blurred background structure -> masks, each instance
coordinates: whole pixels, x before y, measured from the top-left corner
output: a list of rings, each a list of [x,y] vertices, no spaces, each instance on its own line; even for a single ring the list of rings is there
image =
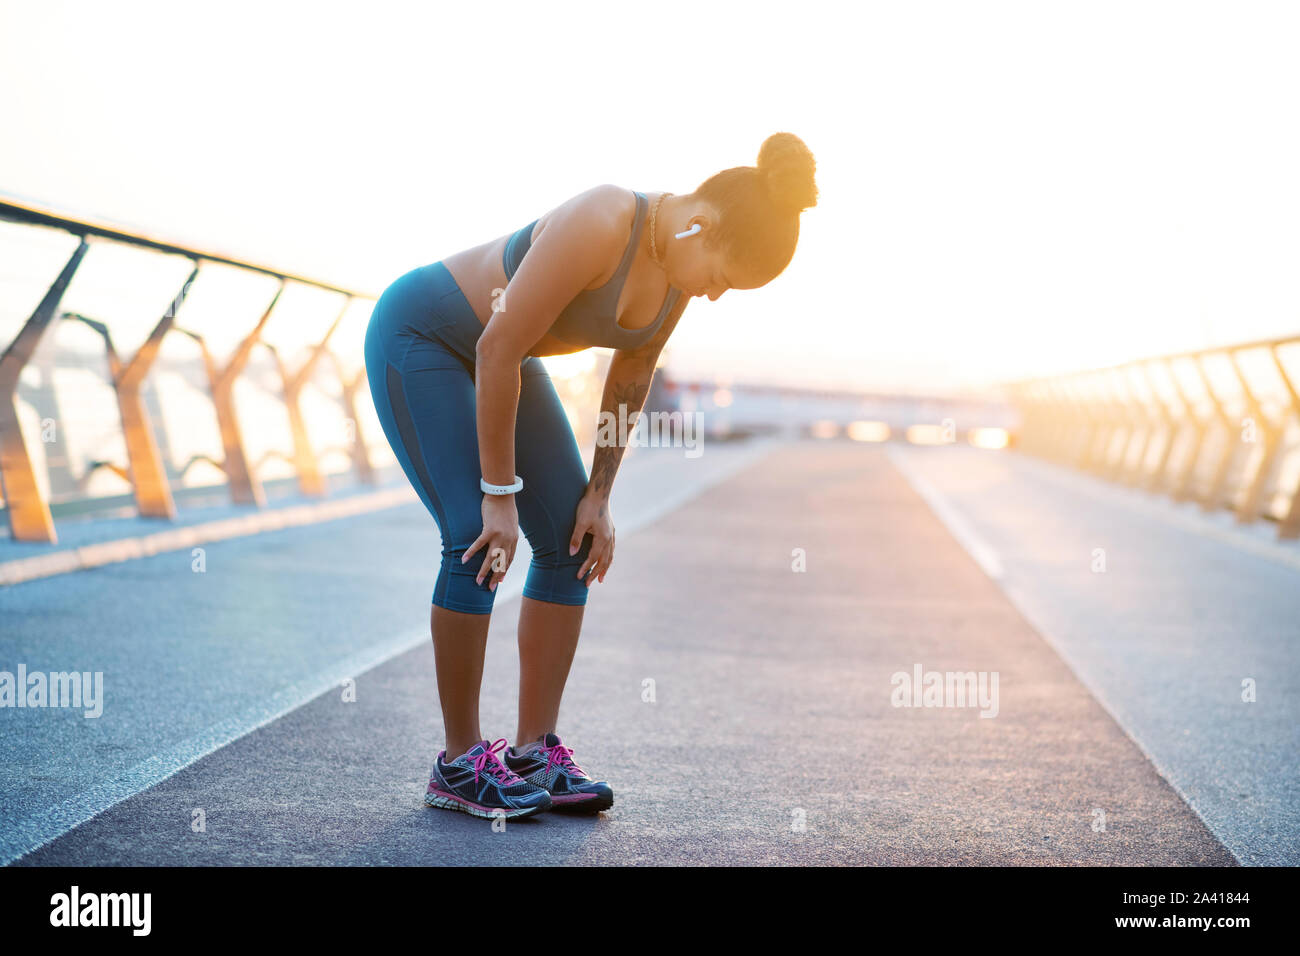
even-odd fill
[[[1206,511],[1231,508],[1240,524],[1264,518],[1277,522],[1278,538],[1300,538],[1300,335],[1131,361],[1120,365],[1016,383],[1010,390],[1024,421],[1018,444],[1029,452],[1138,488],[1171,496],[1176,501],[1197,500]]]
[[[8,338],[0,365],[0,463],[4,513],[13,540],[57,542],[55,516],[128,514],[170,520],[188,503],[263,504],[280,489],[319,498],[336,488],[375,484],[396,466],[371,404],[360,353],[364,327],[379,291],[363,292],[17,201],[0,200],[0,239],[7,271],[0,274]],[[1241,522],[1276,521],[1279,538],[1300,537],[1300,335],[1141,359],[1110,367],[939,393],[848,390],[715,379],[686,379],[659,368],[645,411],[700,416],[705,441],[733,440],[758,435],[922,444],[968,443],[988,450],[1013,447],[1181,501],[1195,499],[1207,510],[1229,508]],[[554,378],[582,447],[593,444],[607,351],[560,363]],[[159,295],[169,277],[174,291],[170,299]]]

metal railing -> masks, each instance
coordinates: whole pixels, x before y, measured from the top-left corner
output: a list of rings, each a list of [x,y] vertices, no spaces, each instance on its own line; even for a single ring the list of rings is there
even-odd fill
[[[166,465],[160,451],[142,389],[168,333],[180,333],[196,343],[201,352],[222,449],[221,459],[202,456],[224,472],[232,502],[261,505],[266,502],[256,463],[250,459],[234,396],[234,387],[258,344],[269,350],[279,371],[292,440],[291,462],[302,494],[320,497],[327,492],[317,450],[309,436],[302,406],[303,389],[328,358],[341,384],[340,414],[350,427],[344,449],[358,482],[375,484],[375,472],[357,412],[356,397],[366,380],[365,367],[349,372],[329,341],[354,300],[373,301],[376,296],[246,261],[158,239],[83,218],[73,218],[33,204],[0,199],[0,220],[65,231],[81,240],[0,358],[0,488],[12,537],[20,541],[57,542],[51,511],[21,429],[18,399],[19,379],[43,340],[64,321],[80,323],[103,337],[110,382],[120,415],[126,461],[94,461],[92,469],[107,468],[129,483],[139,515],[175,519],[176,507]],[[192,265],[188,278],[140,347],[130,356],[119,356],[106,322],[60,308],[69,286],[93,245],[114,242],[188,259]],[[217,361],[200,331],[177,325],[177,316],[202,268],[212,263],[278,279],[274,296],[223,364]],[[341,296],[341,309],[311,346],[305,362],[291,369],[263,333],[289,283],[296,283]]]
[[[1003,387],[1020,410],[1022,425],[1016,443],[1022,450],[1134,487],[1168,495],[1178,501],[1197,501],[1205,511],[1230,508],[1240,524],[1263,519],[1276,520],[1279,539],[1300,538],[1300,373],[1300,335],[1140,359],[1109,367],[1020,381]]]

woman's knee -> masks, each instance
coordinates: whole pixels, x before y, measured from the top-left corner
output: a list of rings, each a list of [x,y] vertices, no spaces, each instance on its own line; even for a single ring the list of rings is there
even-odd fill
[[[535,600],[571,605],[586,605],[589,590],[588,585],[576,576],[580,563],[570,566],[534,560],[530,563],[522,594]]]
[[[578,572],[588,556],[592,545],[592,536],[584,533],[575,553],[570,553],[574,524],[575,502],[571,511],[566,505],[562,510],[569,516],[567,521],[557,523],[553,521],[533,523],[528,538],[532,553],[523,594],[539,600],[568,604],[585,604],[588,590],[587,586],[578,576]]]
[[[487,557],[481,547],[466,561],[462,560],[473,540],[457,542],[444,542],[439,571],[432,598],[432,603],[455,610],[473,613],[489,613],[493,607],[496,592],[489,589],[491,578],[491,565],[479,583],[478,575]]]

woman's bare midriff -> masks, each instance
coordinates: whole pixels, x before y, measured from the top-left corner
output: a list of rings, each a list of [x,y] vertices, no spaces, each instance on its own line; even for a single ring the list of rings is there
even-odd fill
[[[502,257],[509,238],[508,234],[477,246],[451,254],[441,260],[461,289],[482,326],[486,326],[492,315],[493,290],[504,289],[507,283]],[[662,270],[638,249],[631,262],[617,308],[618,324],[630,330],[646,327],[655,321],[668,291],[668,281]],[[630,189],[627,193],[628,209],[626,217],[627,239],[614,253],[606,271],[584,289],[593,290],[607,283],[616,271],[632,229],[635,199]],[[575,346],[557,339],[548,332],[527,353],[536,356],[567,354],[583,350],[587,346]],[[531,238],[534,243],[550,220],[549,211],[535,224]],[[647,193],[647,197],[652,205],[660,193]],[[643,227],[640,245],[644,245],[647,230]]]

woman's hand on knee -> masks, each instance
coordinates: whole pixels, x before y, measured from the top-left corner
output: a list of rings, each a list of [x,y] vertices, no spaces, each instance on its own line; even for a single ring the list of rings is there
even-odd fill
[[[615,534],[607,498],[600,496],[585,495],[580,501],[575,516],[575,525],[570,544],[570,556],[577,553],[586,534],[590,533],[594,541],[576,576],[584,581],[588,587],[595,581],[603,581],[612,561],[614,550]]]
[[[483,529],[479,536],[468,548],[462,558],[463,564],[481,548],[485,549],[482,564],[476,576],[477,583],[481,584],[486,576],[489,580],[489,589],[495,591],[514,559],[518,540],[518,523],[516,506],[513,495],[496,495],[484,494],[482,504]]]

